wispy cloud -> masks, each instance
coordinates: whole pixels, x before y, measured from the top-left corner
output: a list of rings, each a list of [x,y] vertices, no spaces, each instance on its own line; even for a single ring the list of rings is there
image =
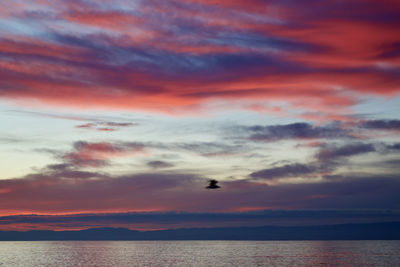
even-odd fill
[[[99,122],[94,122],[82,124],[75,126],[76,128],[83,129],[93,130],[100,131],[116,131],[120,129],[120,128],[127,127],[136,126],[139,124],[137,123],[125,123],[111,122],[107,122],[97,121]]]

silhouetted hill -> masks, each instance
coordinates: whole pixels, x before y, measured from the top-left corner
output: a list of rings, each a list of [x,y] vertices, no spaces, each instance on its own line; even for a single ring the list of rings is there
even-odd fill
[[[96,228],[78,231],[29,231],[25,232],[11,231],[0,231],[0,241],[20,241],[24,240],[28,241],[51,240],[400,240],[400,222],[388,222],[386,223],[352,224],[313,226],[284,227],[278,226],[248,227],[222,228],[202,228],[163,230],[155,231],[137,231],[121,228]]]

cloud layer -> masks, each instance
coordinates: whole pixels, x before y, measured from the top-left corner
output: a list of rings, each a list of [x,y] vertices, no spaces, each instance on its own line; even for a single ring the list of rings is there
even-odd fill
[[[221,182],[221,190],[216,191],[204,189],[208,182],[207,178],[188,173],[170,173],[154,172],[117,176],[113,176],[106,173],[75,170],[63,165],[51,165],[39,172],[30,174],[18,179],[0,180],[0,208],[3,214],[30,213],[55,214],[66,213],[132,211],[163,211],[214,212],[245,211],[257,209],[372,209],[397,208],[399,199],[397,191],[400,181],[396,175],[368,175],[364,174],[343,176],[327,177],[322,181],[317,180],[306,183],[296,183],[269,185],[255,181],[243,180],[225,181]],[[303,174],[306,167],[299,168],[296,164],[290,168],[287,166],[253,174],[256,178],[266,176],[274,178],[283,173],[292,176],[296,171],[298,175]]]
[[[315,1],[300,3],[293,1],[224,1],[216,2],[204,0],[131,1],[119,0],[112,5],[107,1],[90,2],[57,0],[52,2],[30,1],[21,1],[16,5],[5,3],[0,6],[1,26],[5,31],[0,40],[0,53],[2,60],[0,67],[0,97],[10,99],[36,99],[49,104],[60,104],[82,107],[92,106],[112,108],[160,110],[168,112],[197,109],[206,101],[214,99],[228,100],[241,99],[273,101],[286,101],[291,108],[305,110],[304,116],[310,112],[319,112],[319,116],[330,118],[345,116],[364,93],[387,96],[399,94],[399,38],[397,32],[400,21],[397,15],[400,8],[396,0],[378,1],[373,0],[337,1],[326,3],[323,7]],[[15,32],[6,29],[15,27]]]
[[[333,210],[326,211],[320,210],[300,210],[296,211],[280,210],[267,210],[263,211],[218,213],[163,212],[110,213],[77,214],[61,215],[30,215],[4,216],[0,217],[0,230],[49,229],[63,230],[68,229],[81,229],[99,227],[125,227],[140,230],[147,230],[179,228],[206,227],[228,227],[245,225],[250,226],[277,225],[305,225],[328,224],[366,222],[393,221],[398,220],[400,215],[399,212],[391,210],[384,211],[370,210],[345,210],[347,211]]]
[[[398,0],[340,0],[330,1],[224,0],[103,0],[95,1],[73,0],[18,0],[0,2],[0,118],[3,130],[0,140],[5,169],[0,175],[0,228],[81,228],[87,226],[127,226],[133,228],[164,228],[180,226],[259,225],[269,222],[286,223],[289,216],[299,223],[311,223],[312,218],[338,218],[342,216],[362,221],[377,219],[390,209],[394,219],[399,208],[399,154],[400,150],[398,109],[394,108],[400,96],[400,4]],[[209,179],[217,179],[221,188],[217,190],[204,189]]]

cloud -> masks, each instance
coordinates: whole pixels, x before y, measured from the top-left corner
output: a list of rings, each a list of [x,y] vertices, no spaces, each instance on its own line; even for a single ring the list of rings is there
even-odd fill
[[[320,126],[315,126],[311,124],[302,122],[303,123],[295,123],[283,125],[274,125],[262,126],[258,125],[254,126],[246,127],[244,129],[251,133],[249,139],[256,141],[273,141],[287,139],[325,139],[340,138],[338,139],[347,138],[352,138],[348,130],[341,128],[339,124],[334,123],[326,125]]]
[[[400,150],[400,143],[395,143],[397,144],[389,145],[386,147],[393,150]]]
[[[51,2],[32,1],[21,5],[7,5],[0,14],[3,23],[18,23],[28,28],[17,35],[4,26],[5,32],[0,40],[0,53],[3,59],[0,65],[0,94],[3,99],[34,99],[50,105],[60,104],[74,107],[147,110],[154,110],[177,114],[196,113],[205,106],[205,102],[216,99],[227,101],[242,99],[272,103],[279,101],[287,102],[289,108],[302,111],[306,114],[323,114],[327,118],[344,118],[366,93],[381,96],[392,96],[399,93],[397,66],[399,62],[397,29],[399,24],[397,3],[393,0],[383,1],[335,1],[322,6],[313,1],[300,4],[294,1],[221,1],[217,3],[205,0],[179,0],[127,2],[118,0],[113,7],[103,0],[94,4],[83,1],[56,0]]]
[[[354,144],[349,144],[338,147],[334,146],[330,146],[323,148],[318,152],[316,156],[320,161],[324,162],[351,156],[364,154],[376,151],[375,147],[371,144],[357,143],[352,143]]]
[[[13,137],[4,136],[0,136],[0,143],[5,144],[9,144],[18,143],[23,141],[25,140]]]
[[[263,181],[293,178],[316,178],[322,175],[328,176],[328,173],[334,173],[338,168],[348,166],[346,159],[350,157],[378,151],[374,144],[361,143],[357,142],[338,146],[334,144],[321,143],[317,143],[318,150],[314,156],[314,160],[306,164],[292,163],[276,167],[271,167],[250,173],[249,177],[256,180],[265,180]],[[392,146],[387,146],[390,150]]]
[[[358,121],[349,117],[345,118],[343,117],[341,120],[323,124],[317,124],[313,123],[301,122],[287,124],[263,125],[243,126],[240,130],[250,134],[248,138],[254,141],[271,141],[297,139],[324,139],[328,140],[335,139],[346,139],[349,141],[357,139],[367,139],[371,138],[364,130],[383,130],[388,131],[400,129],[400,120],[394,120],[385,119],[381,120],[366,120]]]
[[[283,166],[266,169],[251,173],[250,176],[251,178],[258,179],[272,180],[281,178],[294,177],[302,177],[307,176],[316,172],[319,169],[315,166],[302,164],[289,164]]]
[[[111,175],[106,173],[75,170],[74,165],[55,165],[16,179],[6,179],[0,180],[0,207],[3,215],[26,213],[50,214],[83,213],[149,211],[221,212],[245,211],[269,209],[397,209],[399,201],[398,189],[400,181],[397,174],[379,175],[365,175],[361,174],[343,175],[339,178],[309,181],[308,183],[290,183],[271,185],[260,183],[256,180],[240,180],[220,181],[221,189],[216,192],[204,189],[211,177],[203,177],[192,173],[172,172],[164,173],[160,172],[134,173],[123,175]]]
[[[93,123],[86,123],[84,124],[83,124],[75,126],[77,128],[91,128],[91,129],[97,125]]]
[[[81,124],[75,126],[75,128],[81,129],[85,129],[101,131],[115,131],[121,128],[128,127],[137,126],[140,124],[136,122],[121,122],[105,121],[105,118],[93,116],[83,116],[72,114],[50,113],[39,112],[35,111],[19,110],[9,110],[6,112],[34,116],[41,117],[45,117],[59,119],[77,121],[88,121],[88,122]],[[117,119],[119,118],[109,117],[106,119]]]
[[[186,142],[188,143],[180,143],[170,144],[169,147],[174,149],[187,151],[196,153],[202,156],[207,157],[230,156],[243,152],[241,151],[245,148],[239,144],[233,145],[235,144],[231,144],[224,142],[190,142],[192,143]]]
[[[115,157],[119,157],[130,156],[139,153],[144,153],[144,145],[140,143],[128,142],[122,143],[94,142],[78,141],[74,143],[74,151],[63,154],[61,157],[64,161],[75,166],[80,167],[101,167],[109,164],[108,160]]]
[[[173,167],[174,165],[170,163],[163,161],[151,161],[147,163],[148,166],[154,169],[161,169]]]
[[[370,120],[363,122],[361,125],[361,127],[368,129],[381,130],[400,130],[400,120]]]
[[[112,132],[117,130],[114,128],[97,128],[98,131],[108,132]]]
[[[116,131],[124,127],[129,127],[139,125],[136,123],[132,123],[128,122],[124,123],[114,122],[110,122],[99,121],[95,122],[87,123],[75,126],[77,128],[83,129],[87,129],[101,131]]]
[[[111,127],[128,127],[132,126],[137,125],[137,123],[133,123],[127,122],[123,123],[119,122],[104,122],[100,123],[100,124]]]
[[[45,104],[53,110],[67,107],[76,109],[76,115],[81,109],[153,111],[182,116],[210,114],[216,111],[210,104],[217,103],[229,109],[271,110],[278,114],[315,121],[319,124],[302,122],[285,124],[244,126],[232,133],[237,139],[211,142],[166,142],[159,140],[149,142],[77,141],[69,151],[47,150],[60,162],[18,178],[0,180],[0,209],[5,214],[33,213],[50,214],[146,211],[203,213],[204,217],[192,214],[181,217],[169,214],[159,219],[147,218],[141,222],[163,228],[169,221],[177,225],[181,219],[194,225],[199,221],[211,223],[213,213],[271,209],[398,209],[399,195],[398,163],[395,158],[399,146],[393,138],[390,144],[373,142],[373,135],[399,131],[399,119],[359,120],[355,114],[366,97],[394,98],[400,94],[399,71],[400,58],[399,13],[400,7],[397,0],[347,0],[327,1],[322,5],[320,1],[222,0],[81,1],[59,0],[47,1],[33,0],[29,1],[0,1],[0,99],[28,106]],[[218,173],[218,177],[204,177],[198,173],[178,172],[172,163],[155,158],[143,161],[142,170],[123,170],[117,174],[102,173],[101,168],[112,164],[117,157],[132,157],[146,153],[151,149],[161,152],[180,153],[181,159],[191,163],[191,157],[200,155],[204,161],[216,160],[207,172]],[[308,152],[317,151],[309,163],[286,161],[280,165],[266,165],[269,150],[263,151],[265,142],[290,141],[314,142]],[[77,132],[92,131],[112,132],[135,127],[137,123],[118,117],[94,117],[66,114],[48,114],[27,111],[27,114],[75,121]],[[376,174],[364,174],[347,160],[354,156],[381,155],[387,152],[393,153],[376,163]],[[96,225],[93,218],[65,217],[58,222],[52,221],[54,217],[42,222],[49,225],[55,223],[78,226],[84,220]],[[141,217],[137,214],[119,219],[109,215],[95,217],[105,223],[109,219],[114,223],[133,223]],[[222,189],[211,193],[204,189],[209,179],[219,179]],[[0,141],[8,145],[19,140],[5,135]],[[295,177],[310,178],[304,183],[292,183]],[[218,164],[227,156],[237,157],[223,165]],[[229,222],[229,215],[216,216],[224,223]],[[244,222],[265,222],[265,218],[258,217]],[[241,213],[230,218],[239,221],[247,215]],[[227,172],[228,164],[236,165]],[[76,220],[72,225],[63,220]],[[352,175],[345,173],[352,166]],[[26,216],[21,222],[30,223]],[[247,160],[241,161],[243,152]],[[225,180],[221,176],[233,177]]]

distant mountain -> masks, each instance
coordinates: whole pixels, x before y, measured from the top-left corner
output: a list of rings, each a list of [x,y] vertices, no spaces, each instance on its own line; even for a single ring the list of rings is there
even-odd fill
[[[333,225],[284,227],[280,226],[246,227],[224,228],[203,228],[177,229],[153,231],[138,231],[121,228],[96,228],[77,231],[29,231],[25,232],[11,231],[0,231],[0,241],[22,241],[57,240],[400,240],[400,222],[388,222],[386,223],[350,224]]]

